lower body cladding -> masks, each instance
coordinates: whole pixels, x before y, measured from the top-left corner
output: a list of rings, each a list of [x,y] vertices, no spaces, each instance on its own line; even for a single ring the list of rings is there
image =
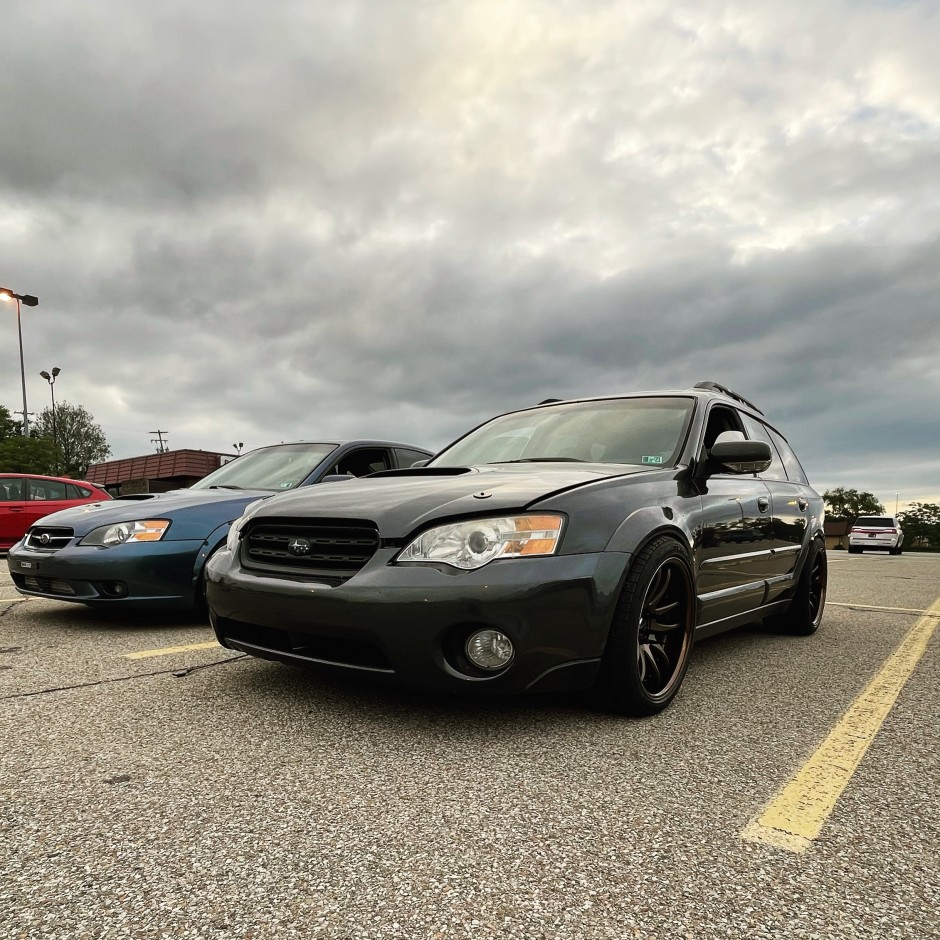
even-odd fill
[[[218,552],[207,567],[207,591],[211,622],[221,645],[267,659],[333,666],[416,688],[477,693],[589,689],[595,680],[629,555],[610,553],[498,561],[472,572],[421,565],[390,565],[395,550],[380,550],[358,574],[342,585],[332,587],[307,580],[256,575],[240,567],[229,551]]]
[[[43,552],[15,545],[6,559],[17,591],[26,595],[80,603],[99,608],[115,606],[137,606],[149,608],[188,608],[193,606],[196,575],[195,565],[203,544],[201,540],[187,540],[127,544],[110,548],[71,544],[55,552]]]

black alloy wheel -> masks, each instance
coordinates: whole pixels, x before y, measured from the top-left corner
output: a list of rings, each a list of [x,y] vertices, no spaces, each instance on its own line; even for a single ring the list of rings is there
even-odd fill
[[[810,636],[817,631],[822,621],[827,593],[828,577],[828,566],[826,550],[818,539],[814,539],[810,546],[790,608],[786,612],[767,618],[768,624],[778,631],[796,635]]]
[[[601,706],[612,711],[641,716],[655,714],[667,706],[676,695],[685,675],[693,642],[695,619],[695,595],[688,552],[679,542],[670,537],[665,536],[654,540],[640,552],[630,570],[614,616],[595,692]]]

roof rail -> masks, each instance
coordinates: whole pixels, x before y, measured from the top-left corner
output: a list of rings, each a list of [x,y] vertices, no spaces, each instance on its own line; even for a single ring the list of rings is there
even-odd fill
[[[764,412],[751,402],[742,396],[725,386],[715,382],[709,381],[703,381],[696,384],[693,388],[717,391],[748,406],[762,416]]]

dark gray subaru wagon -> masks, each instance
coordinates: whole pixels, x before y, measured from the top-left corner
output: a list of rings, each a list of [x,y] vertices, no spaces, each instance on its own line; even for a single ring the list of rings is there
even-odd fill
[[[680,689],[695,640],[762,618],[790,634],[813,634],[823,617],[827,583],[823,504],[784,437],[753,404],[721,385],[706,381],[692,388],[552,402],[495,417],[453,442],[423,466],[377,473],[365,478],[278,495],[248,507],[206,569],[212,627],[222,645],[268,659],[315,664],[430,689],[479,693],[589,689],[605,709],[638,716],[663,710]]]

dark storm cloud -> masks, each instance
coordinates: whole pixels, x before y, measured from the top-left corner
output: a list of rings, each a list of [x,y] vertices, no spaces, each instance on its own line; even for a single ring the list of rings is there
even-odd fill
[[[928,6],[696,4],[434,2],[130,4],[0,0],[7,39],[0,92],[0,283],[42,296],[24,321],[31,410],[43,407],[47,390],[34,373],[59,363],[62,395],[91,409],[120,457],[148,451],[151,429],[169,430],[170,445],[218,449],[300,437],[377,435],[437,446],[491,414],[554,397],[722,380],[763,406],[794,442],[816,484],[903,491],[906,499],[940,498],[936,461],[940,274],[940,110],[936,104],[938,17]],[[15,350],[5,329],[0,402],[20,408]]]

